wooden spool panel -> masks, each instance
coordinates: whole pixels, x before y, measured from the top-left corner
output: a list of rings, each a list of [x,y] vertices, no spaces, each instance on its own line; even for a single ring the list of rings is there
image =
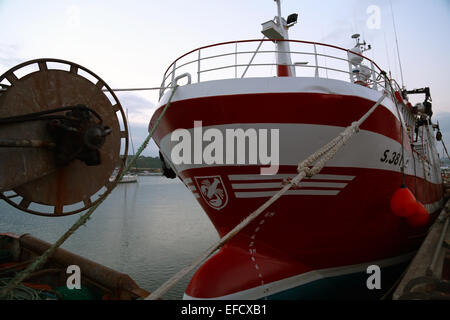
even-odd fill
[[[55,157],[53,151],[47,149],[25,148],[0,148],[0,192],[10,190],[14,187],[47,175],[56,169],[55,162]],[[40,121],[4,125],[0,127],[0,139],[34,139],[40,137],[46,141],[50,140],[44,123]],[[5,116],[0,107],[0,118]],[[2,105],[0,96],[0,106]]]
[[[113,105],[101,89],[106,85],[98,76],[96,85],[78,74],[79,66],[71,64],[70,71],[48,69],[44,61],[39,61],[40,71],[31,73],[19,79],[12,77],[12,85],[1,97],[0,116],[12,116],[24,114],[67,106],[74,106],[78,104],[84,104],[93,109],[102,117],[104,125],[109,126],[112,131],[106,140],[100,151],[102,162],[100,166],[88,166],[76,159],[64,168],[58,168],[54,166],[53,153],[44,149],[30,150],[40,155],[29,157],[30,149],[15,149],[13,158],[22,159],[27,159],[25,167],[36,166],[36,172],[42,169],[47,172],[53,171],[45,176],[15,188],[14,192],[23,197],[22,209],[26,210],[31,202],[37,203],[54,207],[54,214],[71,214],[81,210],[68,213],[63,211],[63,206],[84,202],[84,209],[92,205],[90,197],[103,187],[107,187],[109,193],[113,184],[108,181],[116,165],[121,164],[120,155],[121,137],[127,137],[127,130],[123,111],[118,101]],[[121,134],[116,111],[120,111],[125,128]],[[19,161],[11,160],[10,166],[16,170]],[[129,146],[126,140],[125,149]],[[7,152],[11,152],[11,148],[8,148]],[[38,123],[34,126],[43,125]]]

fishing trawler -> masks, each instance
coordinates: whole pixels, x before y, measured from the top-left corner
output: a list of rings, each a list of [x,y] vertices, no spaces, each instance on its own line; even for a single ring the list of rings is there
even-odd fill
[[[181,179],[198,201],[222,237],[276,193],[297,174],[297,164],[340,134],[343,129],[359,119],[386,93],[385,99],[360,127],[360,131],[326,165],[320,173],[304,180],[285,194],[204,263],[193,276],[185,292],[184,299],[310,299],[379,298],[388,290],[403,271],[421,243],[429,226],[443,205],[443,190],[435,134],[440,139],[439,127],[432,120],[430,89],[406,90],[363,53],[371,48],[357,34],[353,36],[356,43],[351,50],[323,43],[288,39],[288,31],[297,21],[297,14],[292,14],[285,20],[281,15],[280,1],[276,1],[279,12],[275,18],[262,24],[264,39],[233,41],[206,46],[190,51],[174,61],[164,74],[158,108],[150,122],[149,129],[154,127],[170,98],[171,104],[153,135],[161,153],[165,175]],[[413,194],[416,212],[407,218],[394,210],[393,197],[399,191],[409,190]],[[381,269],[381,288],[368,288],[368,267],[375,265]],[[413,106],[407,97],[413,94],[425,94],[425,101]]]

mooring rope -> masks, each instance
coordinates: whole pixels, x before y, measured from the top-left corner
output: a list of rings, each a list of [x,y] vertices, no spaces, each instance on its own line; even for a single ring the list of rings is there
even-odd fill
[[[443,139],[441,139],[441,142],[443,146],[448,159],[450,159],[450,157],[445,144]]]
[[[373,107],[357,121],[354,122],[335,138],[314,153],[298,165],[298,174],[273,196],[256,210],[249,215],[226,235],[220,239],[208,249],[196,260],[181,270],[152,293],[144,299],[149,300],[154,300],[158,299],[184,277],[208,259],[207,258],[225,244],[239,232],[255,219],[294,185],[298,185],[303,178],[312,176],[320,172],[325,165],[354,134],[358,132],[361,125],[376,109],[386,97],[387,92],[384,90],[382,95]],[[314,164],[313,168],[308,167]]]
[[[0,298],[4,298],[7,297],[9,292],[14,289],[32,273],[43,266],[49,258],[53,255],[54,251],[64,243],[80,226],[84,225],[99,206],[105,199],[103,199],[93,206],[74,223],[62,236],[39,257],[25,269],[14,277],[0,292]],[[175,85],[167,103],[148,135],[138,150],[136,154],[126,166],[117,182],[129,171],[129,170],[136,160],[147,146],[166,111],[170,105],[173,97],[179,85]]]
[[[43,300],[40,296],[41,291],[40,290],[31,288],[24,285],[19,284],[15,288],[11,289],[5,297],[6,300]],[[11,280],[11,278],[0,278],[0,288],[6,287]]]

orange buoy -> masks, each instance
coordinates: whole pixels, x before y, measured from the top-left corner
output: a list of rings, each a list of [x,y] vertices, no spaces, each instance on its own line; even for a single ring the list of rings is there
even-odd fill
[[[420,227],[424,226],[428,223],[429,219],[429,214],[427,210],[423,205],[423,204],[417,201],[417,203],[415,213],[407,218],[407,223],[411,226],[416,227]]]
[[[396,215],[400,217],[407,217],[411,216],[416,213],[417,207],[417,202],[415,197],[412,193],[406,186],[402,185],[394,194],[391,199],[390,205],[392,212]]]

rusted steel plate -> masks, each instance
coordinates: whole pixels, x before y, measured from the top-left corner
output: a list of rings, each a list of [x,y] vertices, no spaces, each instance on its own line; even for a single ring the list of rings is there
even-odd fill
[[[90,201],[91,196],[104,187],[111,189],[110,178],[115,167],[120,161],[121,142],[126,152],[128,147],[128,133],[124,113],[116,96],[100,78],[85,68],[70,62],[53,59],[42,59],[28,62],[13,68],[2,76],[10,81],[11,85],[0,97],[0,118],[22,115],[30,113],[83,104],[96,111],[103,120],[103,124],[109,127],[112,131],[100,149],[102,163],[97,166],[89,166],[76,159],[64,167],[56,168],[53,151],[41,148],[0,148],[0,191],[12,189],[25,200],[20,208],[30,213],[29,204],[36,203],[54,207],[54,213],[61,215],[75,213],[86,209],[86,204],[93,205],[97,201]],[[0,139],[36,139],[44,141],[52,141],[48,135],[43,121],[33,121],[14,125],[0,126]],[[19,78],[13,73],[20,68],[31,64],[39,65],[39,70]],[[64,206],[84,202],[84,208],[69,212],[64,212]],[[66,70],[53,69],[46,63],[50,61],[68,65]],[[123,140],[118,117],[120,117],[126,134]],[[101,89],[107,89],[113,98],[113,104]],[[79,73],[81,69],[90,75],[91,81]]]
[[[0,191],[6,191],[18,186],[46,175],[55,170],[54,155],[52,151],[47,149],[0,148]],[[37,137],[44,139],[50,139],[45,130],[45,124],[41,121],[16,124],[11,124],[0,126],[0,139],[12,139],[16,140],[29,139],[34,139]],[[2,108],[0,107],[0,118],[5,116]],[[2,105],[2,97],[0,97],[0,106]]]

